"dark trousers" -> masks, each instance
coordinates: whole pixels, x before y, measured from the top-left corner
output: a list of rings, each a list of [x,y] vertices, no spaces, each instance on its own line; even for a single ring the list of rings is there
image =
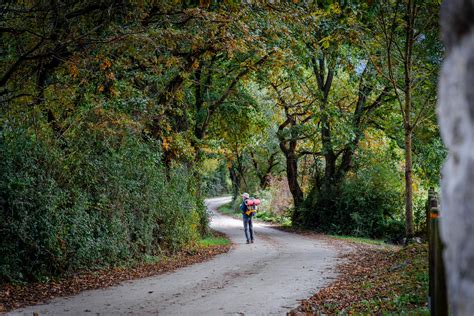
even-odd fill
[[[253,241],[254,239],[253,228],[252,217],[251,217],[244,215],[243,218],[244,230],[247,241]]]

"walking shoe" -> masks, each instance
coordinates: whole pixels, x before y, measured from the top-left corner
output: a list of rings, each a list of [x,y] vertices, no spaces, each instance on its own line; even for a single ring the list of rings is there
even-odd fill
[[[250,241],[248,240],[245,242],[248,244],[250,244]]]
[[[254,240],[251,240],[251,243],[254,243]]]

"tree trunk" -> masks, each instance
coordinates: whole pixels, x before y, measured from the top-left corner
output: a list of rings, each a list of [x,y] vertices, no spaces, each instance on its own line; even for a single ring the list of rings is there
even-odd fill
[[[254,167],[255,171],[256,174],[259,179],[259,184],[260,188],[264,190],[270,185],[270,181],[273,168],[277,165],[279,163],[275,161],[277,153],[275,152],[271,154],[267,160],[267,164],[268,164],[266,169],[262,171],[258,161],[257,160],[253,152],[251,151],[250,150],[250,155],[252,163]]]
[[[413,192],[412,169],[412,135],[414,126],[411,119],[412,111],[412,55],[414,43],[414,38],[415,4],[415,0],[408,0],[408,9],[406,17],[406,32],[405,49],[404,72],[404,88],[405,98],[403,111],[405,136],[405,206],[406,228],[406,242],[409,243],[412,239],[414,235],[413,220]]]
[[[229,174],[231,179],[232,185],[232,190],[233,200],[236,200],[239,196],[241,183],[241,179],[233,163],[228,169],[229,169]]]
[[[286,141],[285,139],[280,139],[279,145],[286,158],[286,170],[288,185],[293,198],[294,206],[294,210],[292,216],[292,222],[295,224],[299,224],[301,221],[301,209],[303,205],[303,193],[299,184],[298,179],[298,157],[296,153],[296,149],[297,141],[295,140]]]
[[[259,177],[260,181],[259,185],[262,190],[266,190],[270,183],[270,174],[266,174],[263,176]]]
[[[448,296],[453,315],[471,315],[474,310],[474,208],[474,88],[474,22],[472,18],[474,12],[474,7],[470,1],[452,0],[443,2],[441,22],[447,55],[441,70],[438,95],[438,114],[441,132],[445,144],[449,151],[448,158],[443,168],[441,206],[440,216],[441,236],[445,244],[444,258],[448,283]]]
[[[326,65],[325,58],[324,56],[318,60],[313,57],[313,71],[316,77],[318,87],[322,97],[320,105],[321,117],[321,133],[323,152],[325,160],[325,170],[323,182],[323,189],[329,190],[333,184],[336,171],[336,155],[335,155],[331,137],[331,127],[327,113],[325,113],[333,80],[334,72],[333,68],[329,66],[326,72]]]
[[[414,234],[413,221],[413,190],[412,167],[412,131],[406,131],[405,134],[405,196],[405,206],[406,228],[406,236],[408,242],[413,238]]]
[[[298,182],[298,163],[296,157],[291,154],[286,157],[287,172],[287,176],[289,188],[294,200],[294,205],[295,209],[293,213],[292,218],[293,223],[299,223],[301,220],[300,215],[300,211],[303,205],[303,193]]]

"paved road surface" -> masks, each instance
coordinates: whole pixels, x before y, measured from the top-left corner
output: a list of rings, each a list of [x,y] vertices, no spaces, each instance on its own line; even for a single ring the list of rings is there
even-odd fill
[[[104,289],[86,291],[72,297],[58,298],[45,305],[33,306],[13,311],[11,315],[30,315],[34,312],[50,315],[110,315],[125,314],[150,315],[285,315],[287,311],[298,305],[298,300],[308,297],[335,277],[334,267],[337,260],[337,250],[325,241],[283,232],[272,228],[264,224],[254,224],[256,242],[252,244],[245,244],[242,221],[214,213],[211,226],[215,229],[227,234],[235,245],[227,254],[220,255],[209,261],[197,264],[163,275],[125,282],[120,285]],[[220,205],[228,202],[230,198],[217,198],[207,200],[208,209],[214,210]]]

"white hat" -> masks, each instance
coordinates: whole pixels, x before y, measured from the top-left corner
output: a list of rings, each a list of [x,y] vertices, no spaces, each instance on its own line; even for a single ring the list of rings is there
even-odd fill
[[[244,198],[248,198],[251,196],[247,193],[243,193],[242,196]]]

